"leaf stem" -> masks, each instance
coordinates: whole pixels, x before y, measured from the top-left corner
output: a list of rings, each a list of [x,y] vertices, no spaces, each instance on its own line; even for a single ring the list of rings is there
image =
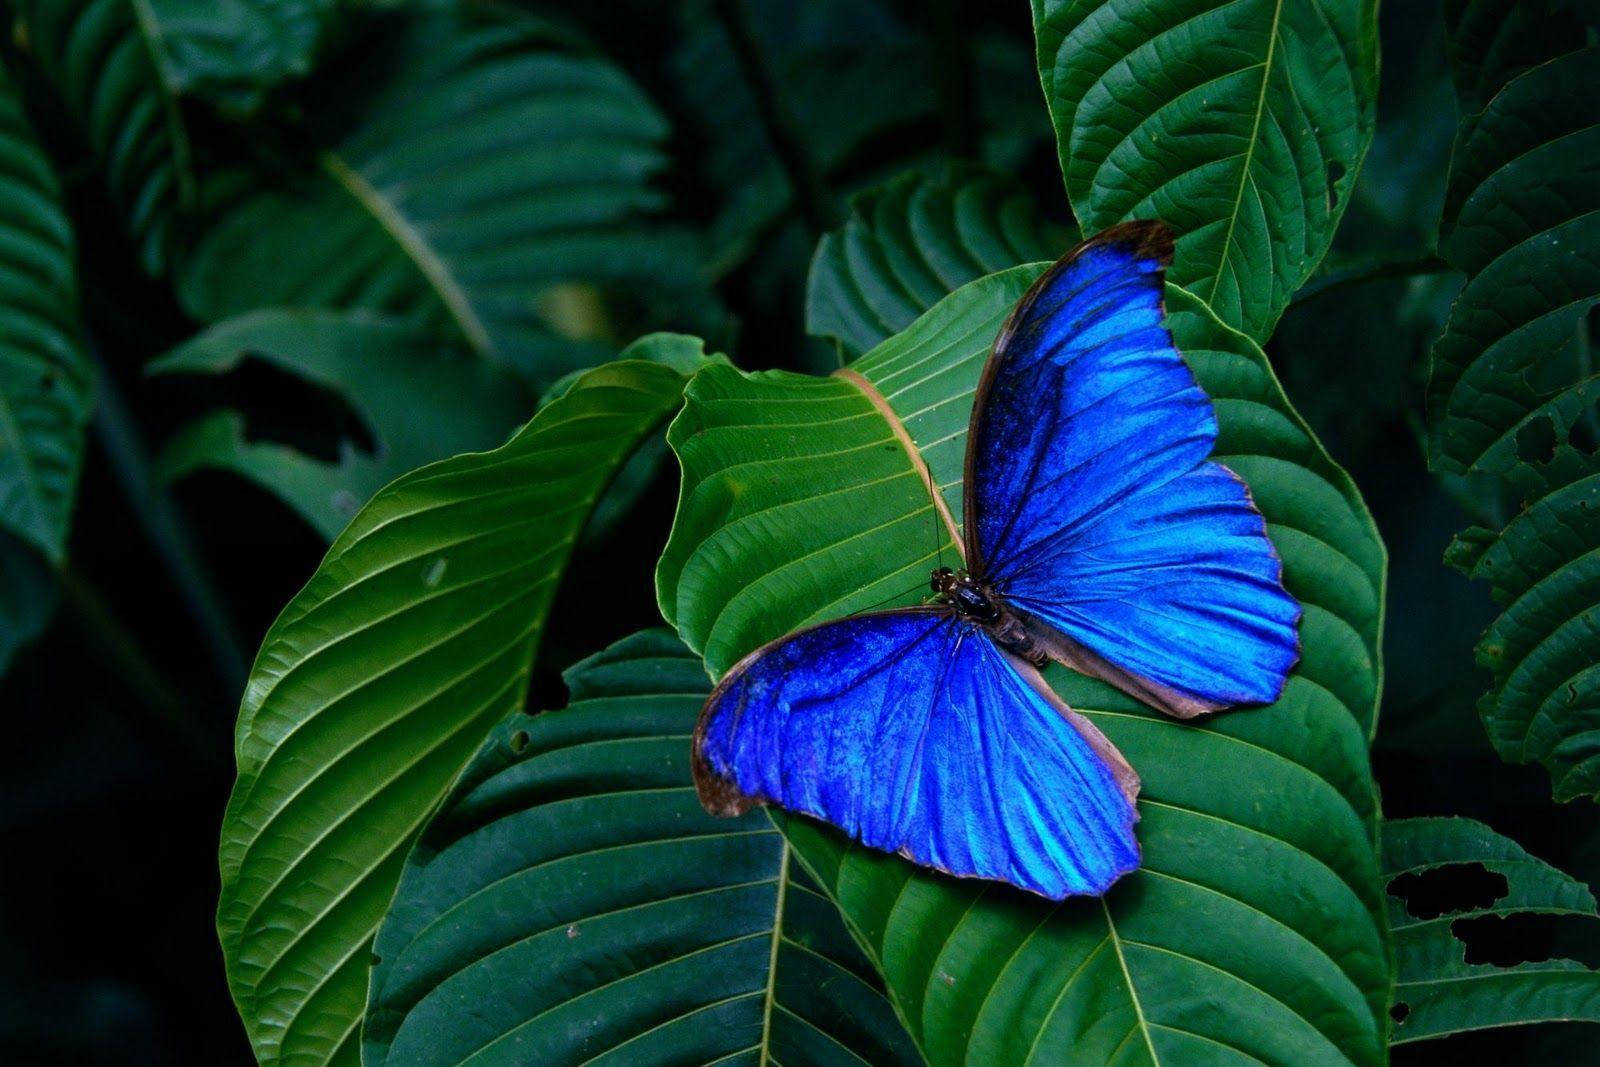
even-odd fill
[[[97,345],[90,338],[86,343],[95,368],[95,410],[92,422],[95,438],[106,455],[115,476],[143,530],[173,578],[181,596],[200,628],[217,674],[229,692],[241,692],[245,676],[245,656],[211,574],[203,564],[191,530],[167,490],[154,478],[150,457],[120,389],[106,367]]]
[[[793,192],[800,215],[818,238],[837,222],[830,195],[820,172],[798,135],[794,118],[780,98],[769,65],[741,7],[741,0],[714,0],[713,7],[729,38],[738,63],[754,98],[758,111]]]

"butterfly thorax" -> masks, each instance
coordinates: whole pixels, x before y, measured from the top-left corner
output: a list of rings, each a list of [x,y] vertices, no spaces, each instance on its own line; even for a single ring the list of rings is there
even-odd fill
[[[1009,608],[992,587],[964,571],[956,572],[947,567],[932,571],[930,585],[941,601],[950,605],[958,617],[983,628],[998,645],[1040,667],[1045,662],[1046,655],[1015,613]]]

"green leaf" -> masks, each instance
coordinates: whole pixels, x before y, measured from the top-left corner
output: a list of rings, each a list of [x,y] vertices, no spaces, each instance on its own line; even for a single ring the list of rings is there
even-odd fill
[[[175,219],[180,208],[193,202],[195,180],[191,159],[191,138],[180,110],[177,85],[171,80],[163,57],[159,26],[146,0],[17,0],[13,7],[17,20],[16,34],[26,45],[95,157],[107,187],[125,215],[143,267],[154,274],[165,270],[175,239]]]
[[[817,886],[791,861],[788,846],[761,812],[730,822],[705,815],[689,779],[690,733],[709,688],[701,663],[665,630],[633,635],[567,671],[568,708],[534,716],[516,712],[491,732],[412,851],[378,939],[363,1046],[365,1064],[550,1063],[778,1062],[796,1064],[916,1062],[916,1054],[883,994],[880,981]]]
[[[4,672],[18,651],[41,634],[54,615],[59,599],[55,576],[37,551],[11,535],[0,530],[0,675]]]
[[[910,325],[915,318],[952,290],[981,276],[1025,263],[1060,256],[1073,242],[1070,229],[1044,221],[1028,191],[1010,175],[977,166],[951,164],[936,178],[913,172],[853,197],[845,224],[822,237],[811,264],[806,297],[806,328],[810,334],[835,340],[843,353],[852,358]]]
[[[225,815],[220,849],[222,892],[218,921],[230,986],[259,1058],[265,1063],[355,1062],[371,940],[397,882],[408,847],[491,726],[524,703],[532,660],[554,592],[590,510],[624,460],[679,404],[685,376],[659,363],[631,360],[595,368],[498,450],[454,457],[406,475],[378,493],[335,541],[320,568],[269,630],[249,679],[235,735],[238,777]]]
[[[394,319],[366,311],[270,310],[250,313],[212,327],[150,365],[154,373],[227,374],[249,359],[259,360],[338,393],[352,405],[374,441],[370,452],[349,441],[341,442],[338,462],[328,462],[305,454],[288,445],[249,439],[243,413],[221,409],[180,430],[162,455],[162,474],[172,479],[202,468],[230,469],[276,494],[330,540],[378,489],[406,471],[453,454],[491,448],[528,414],[532,400],[516,379]]]
[[[1224,4],[1169,0],[1130,6],[1107,0],[1032,0],[1040,73],[1056,132],[1061,165],[1074,211],[1087,234],[1124,219],[1159,217],[1179,234],[1171,279],[1201,297],[1226,323],[1264,341],[1295,290],[1309,277],[1327,251],[1373,133],[1378,61],[1375,0],[1245,0]]]
[[[1174,286],[1169,289],[1170,323],[1201,383],[1215,399],[1221,429],[1218,456],[1248,481],[1285,563],[1287,585],[1304,604],[1304,658],[1279,703],[1186,725],[1145,710],[1100,684],[1055,668],[1050,683],[1113,740],[1143,777],[1140,832],[1145,866],[1104,899],[1051,904],[998,886],[948,878],[855,846],[811,822],[784,820],[797,857],[837,901],[930,1062],[1186,1062],[1234,1051],[1270,1062],[1381,1062],[1389,980],[1376,856],[1375,797],[1366,751],[1378,689],[1384,551],[1358,494],[1286,403],[1259,349]],[[922,597],[936,553],[956,559],[921,472],[897,435],[906,434],[959,522],[963,438],[977,376],[1003,318],[1043,266],[1034,264],[972,282],[933,307],[912,326],[830,379],[709,367],[697,374],[667,435],[684,468],[678,516],[656,576],[662,612],[717,674],[764,641],[809,622]]]
[[[1584,24],[1572,13],[1547,0],[1443,0],[1443,14],[1451,70],[1462,112],[1470,114],[1481,110],[1506,83],[1524,71],[1581,45],[1585,37]]]
[[[1397,967],[1395,1044],[1471,1030],[1526,1023],[1565,1020],[1600,1021],[1600,974],[1573,960],[1554,959],[1503,966],[1467,963],[1466,946],[1455,933],[1458,923],[1483,917],[1540,914],[1598,918],[1594,896],[1584,884],[1526,853],[1519,845],[1473,820],[1458,818],[1413,818],[1383,824],[1383,875],[1393,889],[1403,878],[1449,868],[1476,867],[1500,876],[1503,887],[1492,901],[1440,914],[1412,915],[1402,898],[1389,897]]]
[[[0,533],[10,532],[56,563],[63,559],[84,451],[84,432],[90,409],[90,372],[81,341],[72,233],[61,203],[61,189],[27,122],[8,71],[0,67],[0,247],[6,252],[0,263]]]
[[[698,252],[691,234],[658,221],[667,196],[653,181],[665,167],[666,121],[623,71],[579,40],[541,21],[492,7],[423,16],[414,10],[370,15],[351,54],[335,57],[314,95],[339,103],[316,115],[314,165],[275,181],[250,179],[242,194],[228,196],[221,181],[214,188],[223,205],[179,273],[180,294],[192,313],[211,322],[261,307],[363,307],[413,314],[448,331],[478,355],[513,367],[539,385],[610,356],[616,347],[603,290],[615,290],[648,305],[644,318],[682,317],[709,300],[698,276]]]
[[[239,116],[258,109],[265,94],[284,82],[308,74],[338,0],[181,0],[128,0],[131,5],[158,27],[159,54],[165,80],[179,94],[204,98]]]
[[[1479,704],[1491,739],[1502,757],[1513,762],[1541,761],[1550,771],[1558,800],[1600,793],[1600,661],[1594,636],[1600,624],[1600,521],[1600,378],[1595,375],[1592,337],[1600,289],[1600,190],[1593,163],[1600,153],[1600,48],[1590,47],[1534,68],[1513,80],[1460,132],[1447,193],[1441,252],[1469,277],[1432,352],[1429,406],[1431,466],[1444,473],[1473,475],[1506,488],[1523,506],[1477,556],[1469,573],[1490,583],[1503,611],[1478,645],[1478,663],[1492,673],[1492,688]]]

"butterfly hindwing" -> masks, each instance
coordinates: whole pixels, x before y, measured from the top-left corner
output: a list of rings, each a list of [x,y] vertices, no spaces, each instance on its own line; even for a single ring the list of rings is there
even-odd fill
[[[1029,666],[1007,655],[984,632],[941,609],[925,608],[853,616],[797,632],[759,650],[729,672],[707,703],[695,734],[695,782],[708,809],[729,815],[766,801],[831,822],[859,841],[953,874],[1003,880],[1052,898],[1101,893],[1120,875],[1138,866],[1134,774],[1094,727],[1056,701]]]
[[[1298,603],[1281,587],[1281,565],[1244,482],[1208,458],[1218,434],[1213,410],[1163,325],[1163,272],[1171,251],[1170,234],[1158,223],[1131,223],[1108,230],[1064,258],[1025,296],[1003,331],[980,383],[970,431],[966,478],[969,564],[1011,605],[1031,617],[1031,628],[1059,660],[1118,685],[1170,713],[1187,716],[1235,704],[1274,701],[1298,656]]]

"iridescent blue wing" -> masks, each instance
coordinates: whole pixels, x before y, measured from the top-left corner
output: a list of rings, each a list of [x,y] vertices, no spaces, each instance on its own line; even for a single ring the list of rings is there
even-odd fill
[[[737,814],[766,801],[825,820],[863,843],[957,875],[1002,880],[1051,898],[1100,893],[1139,862],[1133,827],[1138,779],[1101,733],[1055,698],[1030,666],[1000,650],[985,634],[938,608],[915,608],[850,617],[800,631],[762,648],[729,671],[706,703],[694,736],[694,773],[701,800],[714,814]]]
[[[1025,616],[1031,631],[1060,661],[1111,682],[1169,713],[1185,717],[1226,706],[1275,700],[1298,656],[1299,605],[1282,587],[1282,567],[1244,483],[1209,459],[1217,433],[1211,402],[1195,381],[1162,321],[1163,271],[1171,256],[1171,234],[1159,223],[1129,223],[1107,230],[1064,257],[1025,295],[998,338],[978,389],[969,435],[966,480],[968,566]]]

